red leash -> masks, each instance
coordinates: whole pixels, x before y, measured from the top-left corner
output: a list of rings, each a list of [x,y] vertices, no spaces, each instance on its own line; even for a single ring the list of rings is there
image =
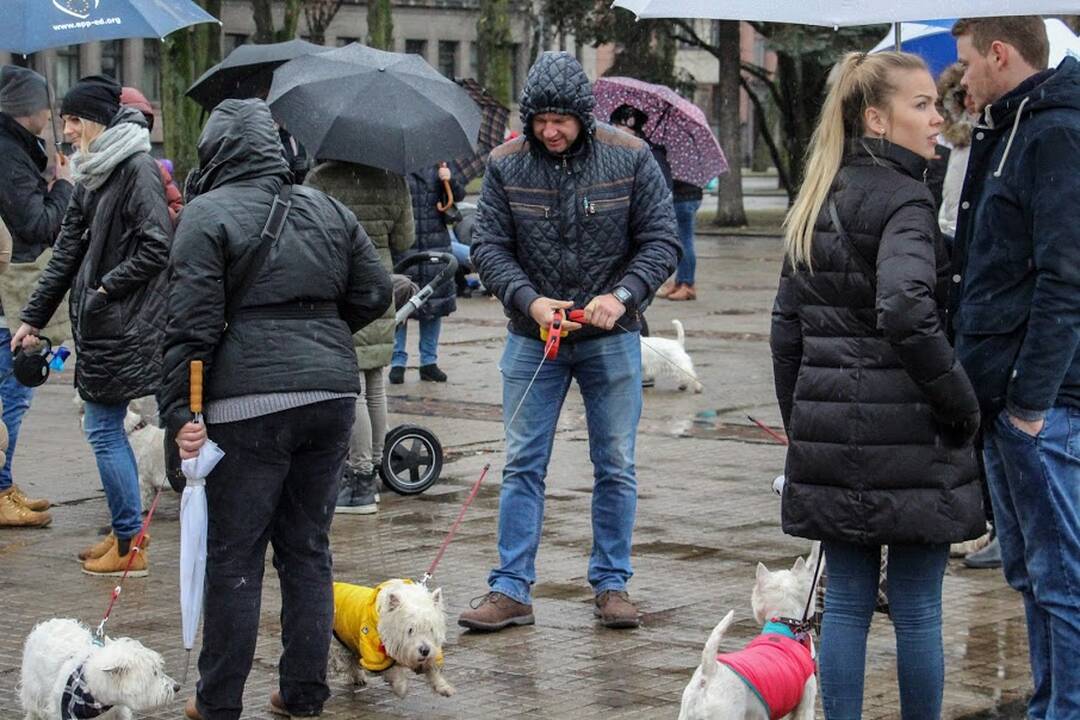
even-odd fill
[[[777,442],[782,445],[787,446],[789,443],[787,438],[778,434],[762,422],[756,419],[751,416],[747,415],[747,418]]]
[[[466,499],[454,523],[442,543],[434,560],[431,564],[421,580],[420,584],[426,586],[427,582],[431,579],[447,548],[463,519],[465,513],[474,500],[487,473],[490,468],[490,463],[486,463],[483,468],[479,476],[472,486],[470,493]]]
[[[127,563],[120,579],[112,591],[110,602],[103,618],[96,629],[95,636],[96,640],[100,642],[104,637],[105,626],[122,591],[122,586],[130,570],[136,554],[142,550],[142,544],[149,526],[151,522],[164,486],[160,486],[157,490],[146,517],[138,533],[132,542],[129,550]]]

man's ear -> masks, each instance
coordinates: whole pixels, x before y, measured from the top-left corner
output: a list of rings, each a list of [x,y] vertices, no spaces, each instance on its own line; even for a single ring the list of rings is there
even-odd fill
[[[996,69],[1001,70],[1005,69],[1013,58],[1016,52],[1015,48],[1007,43],[999,40],[996,40],[991,43],[987,56],[990,62]]]

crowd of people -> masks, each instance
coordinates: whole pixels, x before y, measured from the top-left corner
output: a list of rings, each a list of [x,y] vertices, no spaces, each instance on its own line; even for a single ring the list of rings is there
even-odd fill
[[[772,316],[771,346],[777,400],[789,439],[782,516],[785,533],[822,542],[829,569],[819,663],[825,717],[860,718],[867,634],[877,599],[882,548],[888,547],[888,603],[896,634],[902,718],[939,718],[945,677],[940,598],[950,545],[993,532],[1006,580],[1024,597],[1033,683],[1030,717],[1058,719],[1080,714],[1080,261],[1074,217],[1080,162],[1080,63],[1073,57],[1050,69],[1045,28],[1038,17],[961,20],[953,28],[961,64],[936,83],[921,58],[901,52],[847,54],[836,66],[808,152],[807,176],[784,225],[785,256]],[[10,371],[45,336],[74,339],[85,433],[96,459],[112,518],[110,534],[79,553],[88,574],[148,573],[147,542],[134,548],[142,512],[135,461],[122,426],[129,402],[154,393],[169,447],[189,459],[211,438],[226,454],[207,480],[209,515],[204,626],[197,691],[184,710],[191,720],[235,720],[255,652],[266,547],[271,544],[281,584],[283,653],[271,706],[282,715],[318,715],[329,694],[325,668],[334,622],[329,531],[334,513],[374,513],[386,412],[385,369],[392,384],[405,381],[407,329],[395,323],[391,264],[416,251],[450,251],[443,201],[461,200],[465,188],[439,166],[404,177],[347,162],[319,162],[297,174],[299,148],[259,98],[224,100],[210,115],[198,144],[198,165],[179,196],[166,165],[151,157],[149,104],[104,75],[82,79],[61,100],[64,135],[76,153],[50,161],[41,136],[51,117],[44,78],[22,67],[0,71],[0,225],[11,238],[11,267],[0,282],[7,325],[0,324],[0,390],[8,448],[0,479],[0,527],[48,525],[48,500],[29,498],[13,483],[12,466],[20,425],[34,395]],[[635,445],[642,404],[639,328],[653,298],[695,299],[694,224],[702,189],[673,180],[661,149],[644,138],[645,113],[626,105],[601,124],[586,71],[569,53],[544,53],[531,69],[521,98],[522,133],[490,153],[468,254],[485,287],[505,307],[509,329],[501,360],[506,454],[500,494],[496,566],[459,625],[486,632],[535,623],[532,604],[548,467],[563,399],[576,379],[584,400],[594,481],[588,578],[600,624],[635,629],[641,617],[628,592],[637,491]],[[455,309],[450,281],[418,315],[421,380],[445,382],[437,352],[441,319]],[[205,423],[192,422],[188,365],[197,359],[206,365]],[[927,183],[930,164],[942,165],[941,136],[952,146],[939,198]],[[558,356],[546,359],[541,333],[559,318],[565,333]],[[421,265],[415,283],[434,279]]]

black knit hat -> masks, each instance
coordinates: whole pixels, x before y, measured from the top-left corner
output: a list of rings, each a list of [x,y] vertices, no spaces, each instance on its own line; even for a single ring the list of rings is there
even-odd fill
[[[29,69],[5,64],[0,70],[0,111],[15,117],[29,116],[49,107],[48,95],[45,77]]]
[[[122,87],[113,78],[103,75],[96,75],[84,78],[77,82],[64,97],[61,104],[61,115],[70,115],[108,126],[119,111]]]

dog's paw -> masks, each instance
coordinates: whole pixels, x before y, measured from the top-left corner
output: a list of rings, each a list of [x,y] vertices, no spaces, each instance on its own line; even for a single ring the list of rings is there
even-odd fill
[[[404,679],[392,681],[390,684],[392,692],[399,698],[403,698],[406,696],[408,688],[408,683]]]
[[[438,694],[444,697],[450,697],[454,695],[456,691],[454,687],[444,680],[442,680],[433,686],[433,690]]]

